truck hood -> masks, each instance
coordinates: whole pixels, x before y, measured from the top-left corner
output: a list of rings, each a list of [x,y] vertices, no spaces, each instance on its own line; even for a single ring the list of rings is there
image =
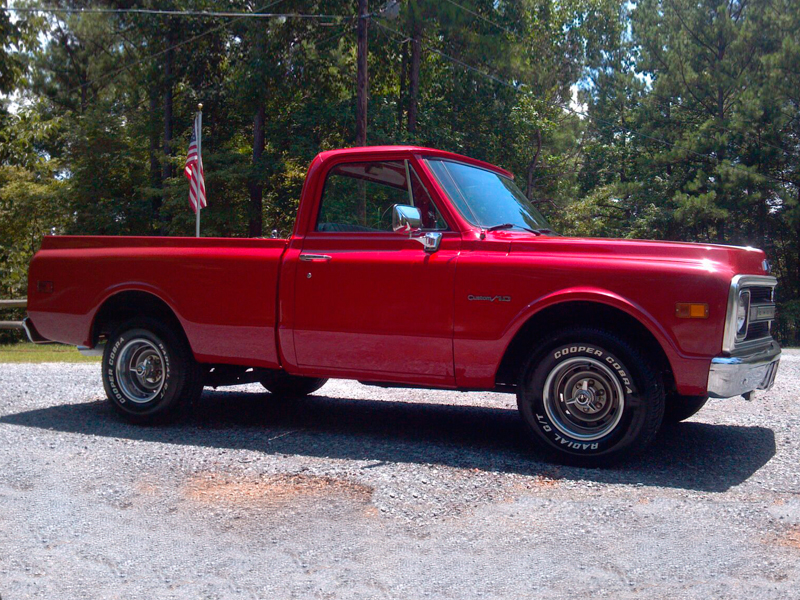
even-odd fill
[[[593,256],[598,257],[607,256],[617,259],[646,260],[659,262],[688,263],[703,266],[708,270],[721,272],[730,271],[731,275],[736,274],[747,274],[762,275],[767,274],[765,253],[757,248],[709,244],[644,240],[542,236],[535,237],[527,232],[503,231],[497,233],[510,243],[510,253],[526,252],[537,253],[544,252],[568,255]]]

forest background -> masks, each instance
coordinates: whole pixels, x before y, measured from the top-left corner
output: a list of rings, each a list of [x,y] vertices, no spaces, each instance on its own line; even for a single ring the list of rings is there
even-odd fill
[[[562,234],[676,240],[756,246],[767,251],[780,282],[778,336],[787,346],[800,344],[800,3],[795,0],[398,0],[327,0],[71,2],[53,0],[47,3],[11,2],[0,11],[0,298],[25,297],[27,264],[45,234],[193,235],[194,219],[182,170],[196,104],[204,104],[203,150],[209,206],[203,213],[204,236],[257,236],[290,233],[307,165],[318,151],[357,144],[423,144],[497,163],[515,173],[519,186]],[[358,132],[358,37],[366,38],[367,127]]]

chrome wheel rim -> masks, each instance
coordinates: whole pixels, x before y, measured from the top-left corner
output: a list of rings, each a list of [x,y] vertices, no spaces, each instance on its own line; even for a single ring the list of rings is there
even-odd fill
[[[165,381],[164,366],[165,362],[163,354],[156,344],[145,338],[136,338],[127,342],[119,352],[116,367],[116,377],[121,390],[130,401],[139,404],[143,404],[151,401],[159,395],[163,388]]]
[[[625,404],[624,392],[620,380],[614,372],[600,361],[589,357],[576,357],[564,361],[555,366],[546,379],[543,392],[543,403],[546,414],[557,430],[563,435],[583,441],[592,441],[602,438],[614,430],[621,420]]]

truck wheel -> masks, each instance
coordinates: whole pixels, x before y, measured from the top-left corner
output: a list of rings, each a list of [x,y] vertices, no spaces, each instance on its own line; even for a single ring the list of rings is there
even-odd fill
[[[175,416],[182,406],[186,406],[199,397],[203,388],[202,370],[194,358],[186,341],[165,324],[153,319],[142,318],[129,321],[118,328],[106,344],[103,356],[102,375],[105,391],[112,405],[126,420],[137,423],[163,422]]]
[[[519,410],[536,443],[561,461],[588,466],[607,464],[640,451],[648,445],[657,432],[663,417],[665,396],[661,377],[649,358],[624,339],[612,333],[592,328],[575,328],[560,332],[543,346],[532,353],[520,374],[517,397]]]
[[[300,397],[308,395],[320,389],[328,380],[323,378],[312,378],[308,377],[294,376],[284,373],[276,373],[261,381],[262,385],[270,392],[274,395],[284,397]]]
[[[669,397],[666,403],[664,416],[663,420],[665,424],[676,424],[693,416],[704,407],[708,400],[708,396],[685,396],[675,395]]]

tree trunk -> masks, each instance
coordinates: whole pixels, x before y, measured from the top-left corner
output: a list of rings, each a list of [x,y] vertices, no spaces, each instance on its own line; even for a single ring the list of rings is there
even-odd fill
[[[358,0],[357,48],[357,93],[356,116],[356,146],[366,146],[367,122],[368,78],[368,63],[367,59],[368,51],[367,41],[368,25],[368,0]]]
[[[157,91],[154,87],[150,92],[149,105],[150,118],[149,129],[149,151],[150,173],[150,184],[153,189],[157,190],[161,188],[161,168],[159,150],[159,142],[157,114],[158,110],[158,102]],[[154,192],[151,203],[153,218],[153,223],[159,222],[160,210],[163,202],[163,198],[160,192]]]
[[[412,134],[416,133],[419,89],[419,81],[421,57],[421,48],[422,24],[419,18],[415,18],[413,25],[411,45],[411,58],[409,82],[408,128],[408,132]]]
[[[165,85],[164,100],[164,119],[163,142],[164,162],[162,166],[162,182],[171,177],[173,173],[172,166],[170,160],[172,146],[173,128],[173,72],[174,50],[170,49],[165,53],[164,72]],[[172,44],[172,35],[167,35],[167,44]]]
[[[533,200],[533,182],[535,171],[541,151],[542,143],[541,130],[536,130],[536,138],[537,146],[535,154],[527,169],[527,181],[526,196],[529,200]]]
[[[368,21],[368,0],[358,0],[357,51],[357,94],[356,117],[356,146],[366,146],[367,122],[368,76],[368,48],[367,43]],[[359,181],[357,215],[358,223],[366,226],[366,192],[363,181]]]
[[[262,99],[255,114],[253,124],[253,152],[252,156],[253,172],[249,187],[250,196],[249,213],[249,228],[248,233],[249,237],[263,237],[263,184],[257,174],[259,163],[265,147],[265,107]]]
[[[797,275],[795,278],[797,289],[796,298],[800,297],[800,218],[798,218],[796,228],[796,261]],[[797,189],[797,201],[800,206],[800,184],[796,183]],[[798,331],[798,335],[800,335],[800,331]]]
[[[399,90],[397,110],[398,110],[397,121],[397,132],[399,136],[402,131],[405,111],[405,100],[406,85],[408,74],[408,54],[407,45],[403,44],[401,51],[401,60],[399,86]]]

